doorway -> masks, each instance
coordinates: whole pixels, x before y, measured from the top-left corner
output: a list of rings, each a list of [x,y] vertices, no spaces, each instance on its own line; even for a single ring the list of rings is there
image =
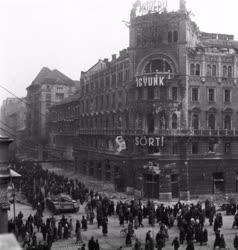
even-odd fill
[[[178,174],[172,174],[171,177],[172,195],[172,198],[178,198],[179,196],[179,187],[178,178]]]
[[[144,197],[149,198],[159,198],[159,176],[158,174],[146,173],[148,174],[144,174],[143,177],[144,182],[143,183],[143,187]]]
[[[223,172],[217,172],[213,173],[213,193],[215,194],[219,194],[224,193],[225,189],[225,185],[224,174]]]

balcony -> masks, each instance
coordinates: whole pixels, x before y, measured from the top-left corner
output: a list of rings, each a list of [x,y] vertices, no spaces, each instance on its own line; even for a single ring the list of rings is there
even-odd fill
[[[199,130],[173,129],[169,129],[157,130],[153,133],[149,133],[142,129],[135,129],[137,130],[129,129],[108,129],[104,128],[102,129],[79,129],[74,133],[77,135],[106,135],[111,136],[109,135],[115,136],[119,135],[136,136],[173,136],[181,137],[185,136],[190,137],[238,137],[238,130],[232,129],[234,130]]]

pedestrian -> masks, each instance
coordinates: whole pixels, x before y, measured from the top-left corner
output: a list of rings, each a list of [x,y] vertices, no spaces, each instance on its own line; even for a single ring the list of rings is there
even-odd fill
[[[79,244],[77,243],[82,242],[81,228],[79,227],[78,226],[76,233],[76,244]]]
[[[82,229],[85,231],[87,231],[87,221],[83,215],[82,217],[81,223],[82,225]]]
[[[134,223],[134,227],[136,230],[139,226],[139,221],[138,216],[135,216]]]
[[[187,245],[186,250],[194,250],[194,244],[192,240],[190,240]]]
[[[94,237],[92,236],[88,243],[88,250],[95,250],[95,244]]]
[[[238,250],[238,236],[236,233],[234,240],[233,245],[236,250]]]
[[[213,249],[216,249],[216,247],[220,247],[220,232],[218,229],[215,234],[215,239]]]
[[[86,250],[86,249],[85,246],[86,248],[85,244],[83,244],[80,250]],[[78,248],[78,250],[79,250],[79,249]]]
[[[220,249],[225,250],[226,249],[226,245],[225,241],[224,236],[225,235],[221,234],[220,241],[220,246],[219,244]]]
[[[131,234],[129,233],[127,233],[126,238],[126,245],[127,247],[132,245]]]
[[[181,227],[180,229],[179,236],[180,244],[184,244],[183,243],[185,239],[185,234],[186,236],[184,228],[185,227]]]
[[[141,244],[141,243],[137,237],[134,245],[134,250],[141,250],[142,249]]]
[[[95,246],[94,250],[100,250],[100,246],[98,240],[99,239],[96,239]]]
[[[107,236],[108,230],[108,222],[107,217],[104,217],[102,224],[102,230],[103,236]]]
[[[172,246],[174,246],[174,250],[178,250],[180,246],[180,244],[178,238],[179,237],[175,237],[172,243]]]

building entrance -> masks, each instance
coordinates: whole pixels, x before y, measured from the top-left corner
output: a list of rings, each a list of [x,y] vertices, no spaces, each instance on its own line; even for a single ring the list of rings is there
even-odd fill
[[[143,178],[144,182],[143,183],[143,187],[144,197],[149,198],[159,198],[159,176],[158,174],[146,173],[148,174],[144,174]]]
[[[213,173],[213,193],[216,194],[224,193],[225,189],[224,173],[222,172],[217,172]]]
[[[172,175],[171,176],[172,193],[172,198],[178,198],[179,196],[179,187],[178,178],[178,174],[174,174]]]

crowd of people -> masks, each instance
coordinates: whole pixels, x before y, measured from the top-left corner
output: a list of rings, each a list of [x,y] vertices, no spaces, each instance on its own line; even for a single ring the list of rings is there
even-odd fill
[[[69,179],[43,169],[40,165],[24,164],[15,165],[15,170],[22,175],[21,183],[16,184],[18,190],[23,193],[35,211],[34,215],[30,215],[26,219],[21,211],[14,220],[9,220],[9,232],[14,232],[18,240],[22,242],[23,248],[30,250],[34,249],[45,250],[51,249],[53,242],[60,240],[66,240],[71,237],[75,237],[75,242],[81,250],[87,249],[92,250],[96,250],[100,249],[99,241],[93,237],[87,242],[84,242],[82,236],[83,232],[88,230],[88,225],[93,225],[96,218],[96,226],[102,230],[102,235],[106,237],[108,233],[108,228],[109,218],[117,215],[120,228],[120,234],[125,236],[125,246],[130,247],[136,250],[146,249],[144,250],[162,249],[167,246],[170,235],[169,231],[176,223],[179,233],[172,241],[172,246],[177,250],[183,245],[188,250],[193,250],[195,241],[201,246],[208,245],[208,232],[204,225],[206,218],[213,227],[215,237],[214,248],[226,249],[226,243],[225,238],[221,231],[223,224],[223,219],[222,214],[217,212],[215,206],[211,202],[207,201],[203,210],[201,203],[187,205],[180,202],[174,205],[166,206],[162,204],[158,205],[149,200],[144,204],[141,200],[119,201],[115,204],[114,201],[105,196],[103,198],[100,193],[87,189],[84,184],[76,180]],[[74,199],[79,201],[85,208],[85,215],[75,222],[64,215],[57,222],[54,216],[49,217],[44,220],[43,215],[45,208],[45,198],[51,195],[55,195],[65,193],[69,195]],[[144,242],[136,237],[138,228],[144,228],[146,223],[152,228],[156,228],[157,234],[153,236],[151,230],[147,231]],[[236,235],[233,243],[235,249],[238,249],[238,236]],[[235,213],[233,227],[238,226],[238,215]],[[123,249],[122,246],[118,249]]]

